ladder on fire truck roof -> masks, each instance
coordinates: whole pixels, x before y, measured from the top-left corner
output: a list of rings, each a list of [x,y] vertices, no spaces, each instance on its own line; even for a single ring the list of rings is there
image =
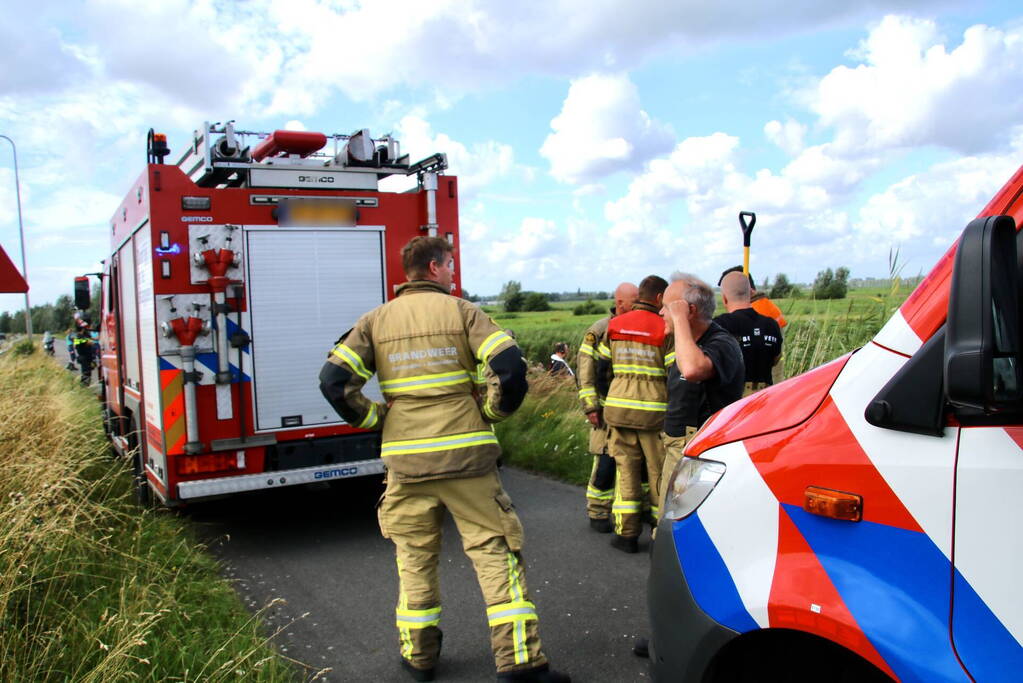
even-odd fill
[[[447,168],[446,154],[437,153],[410,165],[408,155],[401,155],[399,142],[390,135],[374,139],[366,128],[347,135],[300,131],[278,130],[271,133],[236,130],[232,120],[225,124],[205,122],[202,129],[194,131],[192,143],[176,164],[199,186],[210,188],[237,187],[261,187],[376,190],[378,181],[392,175],[417,175],[420,186]],[[255,149],[250,145],[258,140]],[[331,149],[326,151],[329,141]]]

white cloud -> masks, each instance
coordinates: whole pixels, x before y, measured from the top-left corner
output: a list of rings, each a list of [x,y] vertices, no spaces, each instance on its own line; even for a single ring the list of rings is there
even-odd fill
[[[45,204],[40,207],[37,203],[25,217],[27,242],[35,258],[45,258],[45,248],[56,246],[75,246],[88,247],[98,244],[106,247],[109,240],[109,222],[113,208],[124,198],[98,189],[67,187],[50,193]]]
[[[785,123],[775,120],[768,122],[764,127],[764,132],[769,141],[781,148],[787,155],[794,156],[803,151],[804,143],[804,138],[807,130],[806,126],[792,119],[788,119]]]
[[[7,3],[4,8],[4,19],[0,24],[0,45],[4,46],[0,53],[0,93],[20,92],[25,93],[41,93],[59,90],[81,77],[85,71],[85,65],[63,38],[55,24],[61,13],[59,8],[49,6],[45,3]]]
[[[641,108],[638,90],[626,74],[596,74],[572,81],[561,111],[551,122],[552,133],[548,135],[539,152],[550,162],[552,175],[558,180],[571,183],[587,182],[620,170],[635,169],[654,156],[671,148],[674,136],[668,127],[654,120]]]
[[[515,166],[513,148],[509,145],[491,140],[467,146],[444,133],[436,133],[425,119],[416,114],[403,117],[397,126],[396,135],[402,146],[402,153],[409,153],[411,162],[441,151],[448,155],[449,173],[459,177],[459,193],[463,200],[469,200],[482,188],[511,172]]]
[[[806,173],[804,167],[787,166],[780,174],[764,169],[749,175],[738,168],[739,140],[722,134],[682,141],[670,157],[649,163],[647,171],[635,179],[624,196],[605,205],[605,215],[610,222],[609,241],[620,246],[615,251],[617,262],[688,268],[710,278],[739,260],[741,240],[736,214],[741,210],[755,210],[759,218],[753,240],[753,270],[758,277],[779,272],[808,280],[823,267],[845,265],[860,275],[883,275],[889,248],[900,246],[913,274],[930,266],[1016,169],[1023,154],[1023,126],[1015,127],[1011,146],[994,153],[970,156],[931,165],[925,171],[908,176],[868,198],[859,208],[837,191],[851,189],[838,182],[831,188],[820,181],[835,181],[827,172]],[[680,221],[675,214],[684,209],[687,218]]]
[[[658,264],[671,259],[710,276],[739,257],[738,211],[755,210],[759,219],[754,241],[756,274],[784,271],[806,278],[827,265],[850,265],[875,275],[883,267],[889,247],[902,243],[918,268],[928,267],[1017,167],[1023,146],[1023,30],[976,27],[966,30],[962,45],[947,51],[932,22],[890,16],[874,27],[852,56],[864,62],[856,67],[837,67],[820,80],[806,103],[817,116],[815,129],[834,132],[834,139],[806,147],[808,126],[791,118],[766,123],[765,137],[793,157],[782,169],[744,170],[741,140],[723,133],[683,139],[669,155],[650,161],[621,197],[604,204],[610,240],[623,246],[615,252],[627,262]],[[858,194],[872,174],[921,147],[938,145],[966,155],[907,177],[863,201]]]
[[[250,30],[243,37],[238,35],[238,18],[228,5],[216,6],[209,2],[192,3],[185,0],[164,0],[159,3],[140,3],[127,0],[103,0],[87,4],[84,18],[91,38],[89,46],[101,64],[101,70],[107,77],[118,81],[143,85],[176,101],[186,102],[197,109],[213,110],[229,103],[240,104],[244,85],[258,78],[257,61],[249,42],[235,42],[235,38],[251,38]],[[273,49],[272,45],[263,48],[259,59],[265,71]]]
[[[863,61],[854,67],[838,66],[825,76],[808,96],[811,108],[818,114],[820,125],[834,129],[836,145],[846,154],[908,146],[939,145],[967,155],[991,150],[1006,142],[1011,128],[1023,118],[1023,28],[1002,29],[979,25],[966,29],[960,44],[949,49],[933,21],[888,15],[874,28],[851,56]]]
[[[733,0],[710,3],[666,3],[659,0],[635,0],[625,12],[619,2],[566,0],[527,0],[515,3],[464,2],[448,0],[424,3],[413,0],[332,3],[309,0],[266,0],[258,6],[278,32],[283,47],[281,77],[274,87],[271,112],[310,112],[334,88],[359,101],[401,87],[435,89],[446,96],[510,81],[530,73],[565,77],[596,70],[625,69],[637,65],[652,54],[669,50],[691,50],[720,41],[766,35],[777,36],[864,17],[894,3],[879,0],[855,3],[833,0],[751,3]],[[928,0],[901,0],[896,7],[929,6]]]
[[[865,243],[896,244],[921,243],[932,247],[947,248],[965,226],[987,203],[998,189],[1018,168],[1023,151],[1023,128],[1016,128],[1014,138],[1008,149],[992,154],[966,157],[936,164],[923,172],[909,176],[870,198],[860,210],[855,227]]]

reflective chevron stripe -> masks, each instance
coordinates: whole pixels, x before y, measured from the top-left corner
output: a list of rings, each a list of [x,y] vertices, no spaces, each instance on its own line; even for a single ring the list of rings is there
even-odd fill
[[[356,426],[363,429],[371,429],[376,426],[379,420],[378,409],[376,403],[371,403],[369,411],[363,420]]]
[[[497,331],[487,337],[476,352],[476,356],[479,361],[485,363],[495,348],[507,341],[514,341],[508,334],[503,331]]]
[[[387,393],[409,392],[470,382],[472,377],[464,370],[431,374],[380,381],[380,388]]]
[[[440,437],[421,439],[383,442],[381,449],[382,457],[401,455],[426,453],[437,451],[458,449],[487,444],[498,445],[498,439],[492,431],[480,431]]]
[[[641,401],[637,400],[613,397],[607,397],[605,401],[606,406],[648,411],[654,412],[659,411],[665,411],[667,407],[667,402],[649,401]]]
[[[332,354],[340,358],[350,366],[356,374],[366,380],[369,380],[372,374],[365,366],[361,358],[351,349],[343,344],[339,344],[332,350]]]
[[[662,368],[632,364],[626,364],[614,363],[613,368],[615,375],[634,374],[647,375],[651,376],[662,377],[666,375],[665,370]]]
[[[438,625],[440,621],[441,607],[434,608],[415,610],[400,608],[396,609],[396,623],[399,628],[416,629],[420,629]]]

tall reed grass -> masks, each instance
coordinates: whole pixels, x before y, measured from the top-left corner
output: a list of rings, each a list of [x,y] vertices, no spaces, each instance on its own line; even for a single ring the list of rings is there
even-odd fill
[[[130,474],[123,463],[111,458],[103,436],[97,400],[51,360],[37,355],[25,357],[8,356],[0,359],[0,681],[282,681],[298,679],[298,671],[274,654],[263,631],[260,615],[248,615],[230,585],[218,576],[216,563],[199,545],[182,520],[165,511],[139,509],[130,501]]]
[[[559,380],[534,369],[530,377],[530,391],[518,413],[496,427],[506,462],[528,469],[549,474],[571,483],[582,484],[588,480],[592,461],[587,452],[590,425],[583,417],[576,398],[576,385],[571,381]],[[783,341],[785,377],[793,377],[865,344],[875,335],[907,295],[900,290],[896,271],[890,290],[869,297],[869,304],[864,305],[863,300],[839,300],[816,306],[813,315],[794,317],[787,327]],[[575,350],[587,325],[578,325],[578,329],[565,327],[527,329],[518,335],[518,341],[532,362],[546,344],[553,346],[556,337],[569,341]]]

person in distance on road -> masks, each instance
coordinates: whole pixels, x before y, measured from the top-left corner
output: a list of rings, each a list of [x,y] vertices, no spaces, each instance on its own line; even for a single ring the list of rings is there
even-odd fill
[[[509,496],[504,492],[496,467],[501,450],[491,425],[510,416],[520,405],[528,389],[522,355],[516,342],[474,304],[450,295],[454,264],[452,245],[440,237],[416,237],[403,248],[401,256],[408,282],[399,287],[395,298],[362,316],[336,343],[320,373],[320,391],[340,415],[355,427],[383,431],[381,452],[386,468],[386,489],[377,507],[381,533],[395,544],[400,594],[396,612],[402,666],[415,681],[433,680],[442,642],[438,567],[444,511],[450,512],[473,565],[486,603],[498,681],[568,683],[569,676],[550,670],[539,639],[537,610],[529,598],[521,555],[523,530]],[[361,388],[376,373],[387,403],[374,402],[364,395]],[[474,376],[481,363],[488,378],[479,402],[474,396]]]
[[[93,340],[88,327],[80,327],[74,339],[74,345],[75,355],[80,368],[80,380],[82,385],[87,386],[91,384],[93,366],[95,354],[95,344]]]
[[[648,498],[652,517],[658,516],[657,495],[664,455],[660,434],[667,405],[666,370],[672,343],[658,314],[668,282],[655,275],[649,275],[640,283],[637,301],[630,312],[611,319],[607,330],[611,379],[606,398],[603,416],[609,426],[608,449],[616,464],[616,480],[612,511],[614,526],[611,546],[628,553],[637,553],[643,518],[643,501]],[[645,494],[642,482],[642,470],[645,463],[649,482],[649,493]],[[607,361],[601,361],[602,369],[607,367]]]
[[[613,306],[606,317],[596,321],[587,329],[580,345],[577,366],[578,393],[582,409],[591,426],[589,442],[589,451],[593,457],[593,465],[586,492],[587,510],[590,527],[600,533],[611,533],[611,508],[614,495],[615,465],[607,450],[607,427],[603,419],[603,403],[606,396],[607,386],[598,382],[597,365],[600,359],[610,362],[610,350],[607,344],[606,334],[609,321],[615,316],[629,312],[638,295],[638,289],[634,283],[623,282],[615,289]]]
[[[66,333],[66,348],[69,356],[69,360],[65,368],[73,371],[75,368],[76,359],[74,343],[75,339],[75,332],[73,328],[69,328]]]
[[[727,312],[716,317],[714,321],[734,336],[741,346],[745,367],[744,396],[773,384],[772,369],[780,360],[782,342],[780,328],[774,319],[757,313],[752,307],[750,301],[750,290],[748,278],[739,271],[725,274],[721,286],[721,296]]]

